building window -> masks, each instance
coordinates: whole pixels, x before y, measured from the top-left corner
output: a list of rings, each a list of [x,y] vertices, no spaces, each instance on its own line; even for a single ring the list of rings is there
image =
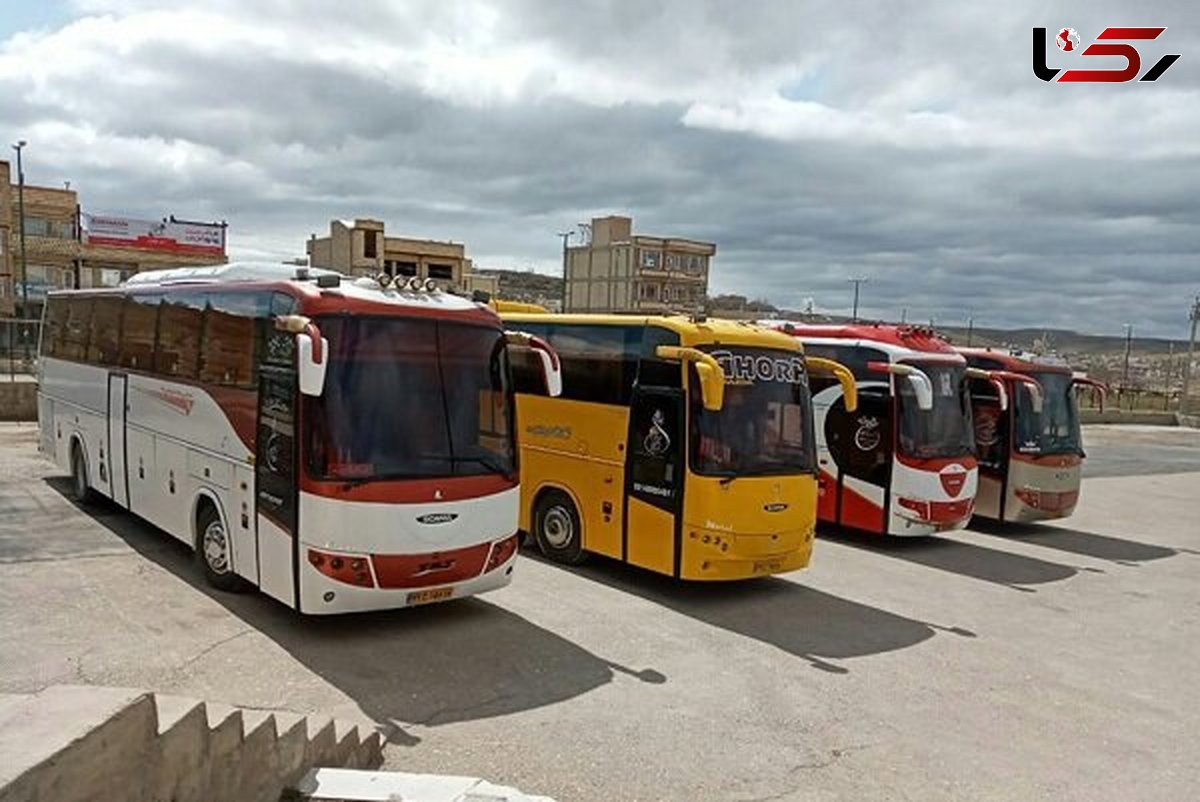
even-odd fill
[[[363,254],[365,258],[376,258],[377,254],[377,246],[376,239],[377,233],[373,231],[363,231]]]
[[[395,275],[400,276],[412,277],[417,275],[417,263],[409,261],[401,261],[395,263]]]
[[[640,263],[643,268],[658,269],[660,262],[660,253],[656,251],[642,250],[641,253]]]
[[[428,265],[428,277],[436,279],[453,280],[453,269],[452,265],[446,264],[432,263]]]
[[[36,237],[64,239],[75,239],[75,224],[73,220],[56,220],[37,217],[25,216],[25,232],[27,236]]]

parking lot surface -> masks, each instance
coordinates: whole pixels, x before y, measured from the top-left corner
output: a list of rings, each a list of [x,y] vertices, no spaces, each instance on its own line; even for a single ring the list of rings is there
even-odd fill
[[[1012,799],[1101,800],[1186,800],[1200,787],[1200,593],[1200,432],[1138,427],[1087,427],[1084,436],[1090,459],[1080,509],[1062,524],[978,528],[941,538],[887,541],[825,532],[809,571],[733,585],[685,585],[598,559],[570,571],[529,557],[520,561],[512,586],[484,597],[393,613],[307,620],[259,594],[224,595],[203,585],[189,551],[152,527],[106,506],[79,510],[65,498],[65,479],[35,451],[35,427],[0,424],[0,692],[29,692],[57,682],[133,686],[249,706],[341,713],[358,710],[389,726],[388,768],[481,776],[566,800]]]

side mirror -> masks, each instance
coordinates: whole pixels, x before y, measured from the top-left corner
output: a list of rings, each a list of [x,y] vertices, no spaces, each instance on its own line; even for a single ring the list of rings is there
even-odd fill
[[[716,412],[723,408],[725,381],[724,373],[719,363],[710,355],[695,348],[663,345],[656,348],[656,356],[661,359],[693,364],[696,370],[701,392],[702,405],[707,410]]]
[[[992,372],[977,368],[967,367],[965,374],[969,378],[987,381],[997,390],[999,405],[1001,411],[1007,411],[1008,407],[1008,395],[1005,382],[1002,378],[997,376]]]
[[[850,369],[843,364],[830,359],[806,356],[805,363],[810,369],[820,372],[832,374],[840,383],[847,413],[857,411],[857,383]]]
[[[310,396],[318,396],[322,394],[325,381],[327,365],[328,341],[322,337],[318,326],[305,316],[299,315],[288,315],[276,319],[276,329],[295,333],[297,352],[297,368],[299,389],[302,394]]]
[[[1108,389],[1106,385],[1096,380],[1080,376],[1082,377],[1074,377],[1072,381],[1073,385],[1086,386],[1091,388],[1095,396],[1098,396],[1099,404],[1099,411],[1103,412]]]
[[[506,343],[512,346],[530,348],[539,358],[542,368],[543,377],[548,395],[552,397],[560,397],[562,390],[562,377],[561,362],[557,354],[545,340],[524,332],[506,331],[505,335]]]
[[[1034,414],[1041,414],[1044,406],[1044,394],[1041,384],[1034,377],[1020,373],[1008,371],[997,370],[989,371],[990,375],[999,379],[1025,385],[1031,397]]]
[[[918,408],[923,411],[930,411],[933,407],[933,387],[928,375],[915,366],[903,364],[873,361],[867,363],[868,369],[875,372],[881,372],[903,377],[907,380],[917,399]]]

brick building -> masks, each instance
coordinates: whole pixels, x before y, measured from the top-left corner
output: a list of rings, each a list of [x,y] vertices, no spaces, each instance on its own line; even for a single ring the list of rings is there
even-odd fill
[[[497,277],[476,273],[462,243],[386,236],[384,223],[373,219],[361,218],[350,220],[331,220],[329,236],[319,238],[313,235],[305,246],[310,266],[330,269],[354,276],[374,276],[384,273],[395,278],[411,278],[432,279],[445,289],[468,294],[476,290],[496,295],[498,284]]]
[[[566,284],[565,310],[569,312],[674,312],[697,313],[702,311],[707,291],[710,262],[716,251],[716,244],[681,238],[633,234],[631,217],[609,216],[591,220],[590,242],[567,248],[564,268]]]
[[[220,264],[226,262],[223,226],[177,222],[171,219],[160,222],[82,215],[75,190],[26,184],[24,190],[25,241],[27,250],[25,279],[22,283],[22,263],[18,191],[15,172],[7,161],[0,161],[0,317],[14,316],[22,307],[23,284],[29,303],[22,317],[38,317],[47,292],[52,289],[114,285],[137,271],[167,267]],[[92,231],[85,231],[81,225],[84,219],[93,221]],[[184,241],[193,235],[209,240],[204,243]]]

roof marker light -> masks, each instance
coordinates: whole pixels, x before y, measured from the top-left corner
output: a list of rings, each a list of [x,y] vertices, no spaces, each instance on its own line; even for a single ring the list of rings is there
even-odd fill
[[[376,280],[380,287],[385,289],[392,283],[392,277],[385,272],[380,272],[376,278]]]

